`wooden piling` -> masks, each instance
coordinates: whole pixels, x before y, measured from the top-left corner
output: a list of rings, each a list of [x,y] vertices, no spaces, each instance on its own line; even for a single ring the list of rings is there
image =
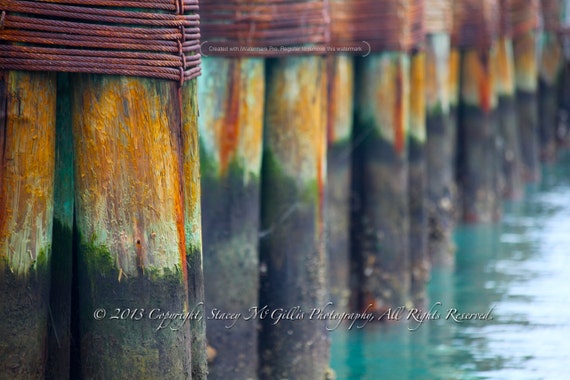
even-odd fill
[[[528,1],[524,0],[511,0],[511,6],[513,37],[513,45],[515,68],[515,73],[517,108],[518,123],[521,139],[521,149],[523,160],[523,179],[528,182],[535,182],[540,180],[540,169],[538,111],[538,101],[537,97],[538,87],[537,36],[538,14],[539,9],[537,0]]]
[[[19,71],[0,71],[0,306],[0,373],[5,377],[13,379],[43,379],[45,372],[50,270],[54,200],[53,188],[54,184],[55,152],[56,78],[54,74],[34,73]]]
[[[203,75],[199,79],[199,99],[201,115],[199,121],[201,161],[204,264],[207,318],[213,317],[217,311],[248,315],[251,308],[258,306],[259,278],[258,241],[260,202],[260,182],[264,97],[265,91],[264,62],[263,58],[232,58],[208,57],[203,60]],[[256,378],[258,368],[257,349],[258,319],[236,321],[235,325],[223,319],[209,319],[207,329],[208,344],[216,351],[215,360],[209,365],[209,377],[214,378]]]
[[[326,72],[325,58],[315,56],[287,57],[267,60],[266,73],[266,96],[262,174],[262,210],[261,214],[262,234],[260,242],[261,287],[259,316],[261,320],[260,344],[260,379],[288,378],[299,379],[324,379],[328,369],[329,345],[325,320],[309,317],[313,308],[324,309],[326,302],[326,263],[324,233],[324,204],[326,173]]]
[[[477,49],[466,49],[462,54],[461,77],[459,126],[460,130],[459,151],[459,179],[462,190],[462,220],[466,222],[477,222],[488,223],[498,220],[500,213],[500,198],[497,184],[498,152],[496,144],[496,135],[498,131],[495,115],[497,103],[492,76],[492,60],[496,59],[494,53],[491,49],[484,52]]]
[[[498,131],[496,117],[497,99],[494,86],[494,64],[496,60],[496,42],[498,22],[498,2],[494,0],[479,2],[471,0],[462,0],[456,4],[456,21],[457,44],[461,50],[458,128],[458,155],[457,180],[460,187],[461,220],[465,222],[481,222],[486,223],[498,220],[501,212],[498,184],[498,150],[497,141]]]
[[[354,60],[352,56],[344,54],[340,54],[329,58],[329,91],[327,141],[328,139],[327,158],[326,218],[326,240],[328,271],[328,286],[330,294],[330,299],[336,311],[345,312],[349,311],[351,266],[350,257],[350,232],[351,168],[353,109],[354,83]]]
[[[71,337],[71,322],[73,249],[74,193],[73,140],[72,133],[69,75],[61,72],[57,77],[57,105],[55,171],[54,190],[54,211],[51,266],[50,307],[48,322],[48,358],[46,372],[46,379],[62,380],[70,379]]]
[[[188,320],[173,317],[174,313],[192,313],[188,299],[188,283],[185,210],[184,164],[198,166],[198,152],[194,150],[192,163],[184,159],[183,150],[188,131],[182,128],[182,114],[196,112],[187,108],[195,105],[195,87],[187,83],[180,90],[176,82],[152,79],[80,74],[73,76],[72,113],[74,142],[77,226],[80,246],[78,254],[80,307],[81,373],[84,378],[117,378],[148,377],[186,379],[191,377],[190,346],[192,341]]]
[[[409,130],[408,160],[409,170],[408,175],[410,222],[410,236],[411,300],[416,307],[424,307],[427,303],[426,285],[429,279],[430,263],[428,252],[427,186],[427,159],[426,142],[427,138],[426,125],[426,54],[422,43],[421,50],[411,53],[410,66],[410,107]]]
[[[392,306],[403,306],[409,302],[410,283],[408,177],[407,149],[410,91],[410,58],[407,52],[392,51],[372,54],[359,60],[356,77],[356,117],[355,136],[364,136],[359,148],[359,161],[357,170],[361,181],[358,185],[360,209],[358,217],[358,259],[360,263],[358,286],[360,295],[359,308],[379,313]]]
[[[498,97],[498,123],[501,142],[499,161],[501,176],[501,182],[498,186],[504,199],[521,199],[524,193],[524,187],[522,171],[522,157],[520,141],[520,135],[517,121],[515,89],[514,60],[513,53],[512,40],[509,35],[503,35],[499,39],[496,45],[497,52],[495,77],[496,81],[495,90]]]
[[[553,162],[556,156],[556,132],[558,125],[558,85],[562,78],[562,71],[564,59],[561,40],[558,34],[561,25],[560,21],[561,3],[559,0],[542,0],[541,3],[543,26],[543,30],[539,33],[540,52],[538,72],[538,92],[540,151],[540,157],[542,162]]]
[[[451,110],[451,94],[449,80],[451,72],[450,51],[450,38],[449,33],[429,33],[426,38],[426,72],[425,76],[426,112],[426,127],[427,139],[426,146],[427,168],[427,193],[429,253],[431,263],[435,266],[451,266],[454,261],[454,249],[452,239],[452,234],[454,223],[455,187],[455,124]]]

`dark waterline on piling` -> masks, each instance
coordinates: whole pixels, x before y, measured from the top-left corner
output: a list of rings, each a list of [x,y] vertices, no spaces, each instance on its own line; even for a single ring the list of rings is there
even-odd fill
[[[503,221],[494,225],[459,226],[455,232],[455,240],[458,246],[456,270],[435,270],[429,286],[430,306],[441,301],[440,319],[425,321],[416,331],[407,331],[418,323],[407,323],[373,326],[369,324],[362,329],[341,327],[332,334],[332,368],[337,372],[337,379],[349,380],[396,379],[547,379],[564,378],[567,373],[567,359],[570,354],[570,327],[568,323],[570,310],[567,280],[570,275],[570,266],[568,225],[570,218],[570,153],[565,153],[557,165],[543,168],[541,184],[528,188],[522,201],[505,203]],[[460,311],[484,313],[492,308],[493,320],[468,321],[461,324],[445,318],[447,310],[454,307]]]

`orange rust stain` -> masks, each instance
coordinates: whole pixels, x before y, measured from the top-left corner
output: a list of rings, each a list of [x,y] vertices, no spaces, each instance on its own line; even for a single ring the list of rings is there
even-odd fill
[[[411,129],[417,137],[425,137],[425,131],[426,93],[426,55],[422,51],[412,56],[411,68],[410,87],[410,121]]]
[[[403,152],[405,144],[405,128],[404,89],[404,76],[402,64],[398,64],[396,71],[395,84],[395,91],[394,118],[394,149],[399,155]]]
[[[492,105],[493,89],[491,77],[490,63],[488,54],[481,54],[479,58],[480,60],[480,70],[478,70],[478,82],[479,86],[478,90],[479,96],[479,104],[482,110],[487,113],[491,111]]]
[[[3,73],[0,92],[0,112],[3,116],[0,128],[0,177],[0,256],[5,257],[13,272],[24,275],[28,272],[41,250],[47,248],[51,243],[51,231],[53,212],[53,192],[55,161],[55,121],[56,87],[54,74],[9,71]]]
[[[429,47],[426,51],[425,66],[425,76],[424,81],[427,107],[431,108],[435,106],[439,101],[439,96],[440,90],[438,87],[438,70],[437,66],[438,62],[436,53],[433,48],[429,49]]]
[[[228,99],[225,105],[225,111],[223,119],[223,124],[219,135],[220,157],[220,170],[222,175],[226,173],[228,165],[237,149],[240,131],[240,107],[241,103],[240,99],[241,93],[241,65],[239,60],[231,60],[229,64],[229,71],[230,75],[228,83],[229,89]]]

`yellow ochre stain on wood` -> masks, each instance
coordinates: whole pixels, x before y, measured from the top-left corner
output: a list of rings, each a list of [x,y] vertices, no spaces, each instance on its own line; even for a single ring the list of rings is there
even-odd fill
[[[354,81],[354,62],[352,56],[346,55],[336,55],[329,59],[329,78],[330,82],[329,101],[328,106],[329,110],[327,122],[328,126],[327,131],[328,144],[344,141],[349,139],[351,135],[353,111]]]
[[[459,89],[461,54],[458,48],[452,48],[450,52],[449,61],[448,91],[449,97],[450,105],[454,106],[458,106],[459,94]]]
[[[0,125],[0,140],[3,144],[1,153],[0,172],[0,257],[8,260],[0,260],[0,264],[7,263],[11,271],[23,276],[27,275],[43,249],[47,254],[51,245],[53,209],[53,194],[55,159],[56,78],[54,74],[9,71],[0,73],[5,83],[5,104],[0,104],[0,108],[6,106],[4,124]]]
[[[136,275],[139,269],[154,268],[159,270],[179,267],[183,272],[186,268],[184,221],[184,205],[182,181],[180,130],[181,126],[178,88],[173,83],[149,79],[80,75],[73,78],[74,84],[73,130],[76,153],[76,193],[78,224],[81,233],[86,239],[95,238],[94,243],[107,246],[116,260],[116,266],[128,276]]]
[[[515,89],[514,60],[513,54],[512,39],[505,37],[501,37],[496,44],[497,57],[495,66],[496,90],[497,94],[503,96],[510,96],[514,95]]]
[[[461,97],[466,104],[479,107],[485,112],[491,111],[496,105],[493,76],[491,61],[494,57],[491,52],[482,52],[477,49],[471,49],[464,52],[462,62]]]

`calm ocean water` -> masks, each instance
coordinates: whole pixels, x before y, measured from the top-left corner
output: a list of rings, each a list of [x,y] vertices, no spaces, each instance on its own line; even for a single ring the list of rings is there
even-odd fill
[[[403,316],[401,324],[374,326],[369,324],[360,329],[338,328],[332,335],[332,353],[331,366],[336,371],[338,380],[417,379],[435,380],[482,379],[570,379],[570,154],[565,153],[556,165],[544,166],[542,183],[528,188],[524,201],[505,203],[503,220],[499,224],[483,226],[458,226],[454,237],[458,246],[456,267],[452,270],[437,270],[433,273],[429,289],[430,301],[428,307],[433,306],[439,317],[420,324]],[[458,312],[486,313],[491,309],[490,317],[482,320],[455,321],[452,317],[445,319],[450,308]]]

